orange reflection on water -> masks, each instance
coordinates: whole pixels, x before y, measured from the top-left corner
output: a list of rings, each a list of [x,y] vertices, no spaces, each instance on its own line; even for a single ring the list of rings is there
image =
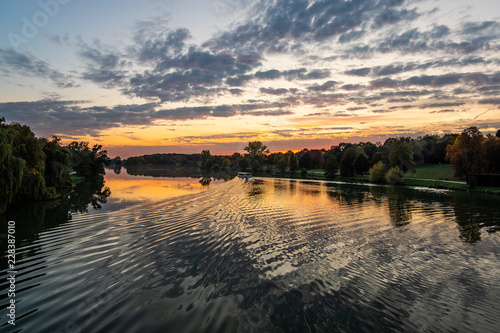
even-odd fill
[[[213,180],[209,186],[204,186],[200,183],[198,178],[182,177],[164,177],[138,176],[130,175],[125,172],[116,175],[112,170],[108,170],[105,177],[105,185],[111,189],[111,196],[113,199],[126,200],[156,201],[198,192],[208,189],[219,183],[224,182],[223,180]]]

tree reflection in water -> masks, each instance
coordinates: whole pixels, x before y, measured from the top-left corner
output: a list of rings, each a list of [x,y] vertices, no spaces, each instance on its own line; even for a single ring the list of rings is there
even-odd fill
[[[16,222],[16,239],[24,240],[22,244],[16,244],[20,246],[31,244],[39,238],[39,233],[58,226],[71,220],[72,213],[86,213],[89,209],[89,205],[95,210],[102,208],[102,204],[106,202],[111,193],[110,189],[104,185],[104,178],[101,176],[96,178],[87,180],[76,185],[73,189],[63,193],[59,199],[47,201],[25,201],[12,204],[4,214],[0,214],[0,224],[6,225],[8,221],[12,220]],[[6,248],[6,244],[2,244],[7,240],[2,238],[0,241],[0,247]]]

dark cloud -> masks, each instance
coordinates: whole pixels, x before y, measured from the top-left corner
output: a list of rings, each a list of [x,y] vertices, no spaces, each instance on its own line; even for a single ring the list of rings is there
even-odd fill
[[[400,106],[395,106],[389,107],[390,110],[403,109],[410,109],[416,107],[413,105],[398,105]]]
[[[112,88],[118,86],[122,86],[126,84],[128,72],[126,67],[130,63],[121,55],[115,51],[104,50],[106,49],[99,41],[95,41],[93,45],[90,45],[80,40],[78,54],[82,57],[87,64],[87,69],[82,75],[83,79],[93,82],[106,88]]]
[[[387,25],[415,19],[419,16],[415,9],[395,8],[403,4],[397,1],[385,0],[374,1],[368,0],[346,1],[337,1],[321,0],[313,2],[306,0],[278,0],[272,3],[261,1],[260,6],[262,14],[257,16],[251,21],[238,27],[232,31],[224,33],[208,42],[206,45],[218,49],[250,49],[262,51],[284,51],[290,49],[294,43],[313,40],[322,41],[336,36],[341,43],[354,41],[364,35],[363,25],[367,22],[372,22],[371,29],[376,30],[380,29]]]
[[[288,93],[288,89],[282,88],[277,89],[269,88],[260,88],[260,92],[263,93],[274,95],[283,95]]]
[[[374,18],[374,22],[372,28],[378,28],[382,27],[386,25],[393,24],[397,23],[401,21],[410,21],[416,19],[419,15],[415,9],[410,10],[404,9],[399,10],[392,8],[385,8],[377,14],[378,15]]]
[[[438,39],[448,35],[450,32],[450,30],[448,26],[444,25],[440,25],[435,27],[430,31],[430,37]]]
[[[307,90],[311,91],[322,92],[330,90],[334,88],[337,83],[338,82],[332,81],[328,81],[320,85],[316,84],[308,87]]]
[[[225,81],[227,85],[235,87],[243,86],[254,77],[250,75],[239,75],[237,76],[225,78],[227,79]]]
[[[157,103],[118,105],[113,107],[99,106],[85,107],[81,105],[86,101],[66,101],[43,100],[34,102],[20,102],[0,103],[0,113],[9,121],[17,121],[29,124],[38,135],[47,136],[62,133],[74,135],[99,135],[99,132],[105,129],[124,126],[135,126],[140,125],[149,126],[158,120],[181,120],[204,119],[212,117],[257,116],[281,116],[294,114],[290,111],[284,109],[290,105],[284,102],[223,105],[211,106],[183,107],[168,109],[163,108]]]
[[[349,75],[362,76],[366,76],[370,75],[371,71],[371,68],[367,67],[362,68],[350,70],[345,72],[345,74]]]
[[[268,80],[272,80],[280,78],[282,74],[281,73],[280,71],[276,70],[270,70],[263,72],[259,71],[255,73],[255,77],[258,79],[264,80],[264,79]]]
[[[466,104],[465,102],[457,101],[453,102],[451,102],[437,103],[425,104],[418,107],[422,109],[429,108],[440,108],[444,107],[461,106]]]
[[[500,105],[500,98],[489,98],[487,99],[483,99],[478,101],[479,104],[487,104]]]
[[[432,113],[451,113],[456,111],[453,109],[441,109],[443,110],[429,112]]]
[[[485,31],[483,30],[489,29],[495,27],[499,27],[498,23],[494,21],[485,21],[481,22],[466,22],[463,27],[462,32],[465,34],[477,34],[483,32]]]
[[[229,89],[229,92],[234,95],[241,95],[244,91],[245,90],[239,89],[235,88],[237,89]]]
[[[31,77],[38,77],[50,80],[59,88],[68,88],[77,86],[71,78],[54,69],[51,68],[47,62],[43,61],[28,53],[22,53],[13,49],[4,49],[0,48],[0,70],[5,74],[15,73]]]
[[[365,86],[364,85],[356,84],[349,84],[341,86],[342,89],[347,90],[359,90],[365,88]]]

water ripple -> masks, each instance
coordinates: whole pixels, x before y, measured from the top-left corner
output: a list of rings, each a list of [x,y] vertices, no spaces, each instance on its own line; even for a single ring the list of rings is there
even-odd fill
[[[475,223],[491,217],[482,210],[478,216],[463,212],[463,204],[440,193],[409,194],[395,192],[389,188],[371,188],[331,183],[264,179],[249,181],[235,179],[202,192],[174,197],[158,202],[144,202],[101,213],[75,215],[69,222],[40,233],[38,238],[18,249],[16,292],[18,324],[22,331],[67,332],[158,332],[171,331],[194,332],[242,332],[283,331],[287,332],[420,331],[494,331],[500,322],[496,313],[500,289],[495,283],[500,275],[500,255],[499,238],[468,225],[461,224],[463,219]],[[482,241],[473,245],[463,240],[468,231],[481,235]],[[8,299],[2,294],[0,306],[6,308]],[[4,269],[1,281],[6,281],[7,273]],[[0,330],[7,331],[11,328],[3,325]],[[2,289],[7,289],[7,282],[2,282]]]

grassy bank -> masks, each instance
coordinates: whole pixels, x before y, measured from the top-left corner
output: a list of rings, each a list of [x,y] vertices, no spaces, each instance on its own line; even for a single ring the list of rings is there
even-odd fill
[[[450,164],[433,164],[431,165],[426,165],[418,166],[415,173],[410,172],[410,171],[405,174],[405,178],[418,178],[427,179],[444,180],[448,180],[452,181],[459,180],[454,177],[454,172]]]
[[[417,167],[415,173],[409,172],[405,174],[403,186],[414,186],[453,190],[468,191],[490,194],[496,194],[500,195],[500,188],[496,187],[477,187],[473,189],[469,189],[469,186],[464,182],[455,178],[453,170],[450,164],[441,164],[439,165],[425,165]],[[299,171],[293,176],[283,178],[323,180],[327,180],[322,169],[309,170],[304,178]],[[351,177],[340,177],[338,174],[333,180],[348,182],[363,183],[370,183],[368,175]]]

